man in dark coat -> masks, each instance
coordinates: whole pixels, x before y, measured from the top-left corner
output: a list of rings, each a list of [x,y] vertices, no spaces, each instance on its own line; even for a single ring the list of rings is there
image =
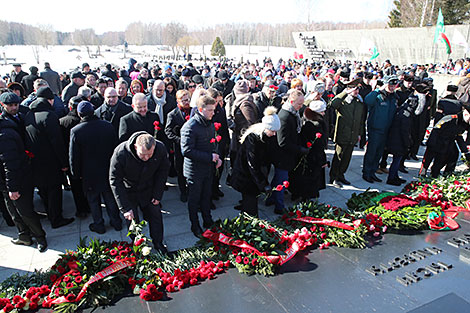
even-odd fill
[[[94,109],[98,109],[104,102],[104,95],[107,88],[107,83],[105,79],[101,78],[97,80],[97,81],[95,89],[96,91],[91,97],[90,102],[94,105]]]
[[[274,160],[275,173],[270,186],[275,187],[282,184],[288,180],[288,173],[295,168],[300,156],[308,153],[309,149],[300,145],[299,139],[299,135],[301,128],[301,121],[299,111],[302,107],[304,102],[304,96],[301,91],[295,90],[290,93],[287,100],[283,105],[278,115],[281,123],[281,127],[277,134],[277,142],[279,146],[277,153],[273,156]],[[274,191],[271,197],[267,199],[267,204],[274,204],[275,208],[274,212],[281,215],[284,211],[284,190],[280,191]]]
[[[105,68],[107,68],[101,72],[102,76],[105,76],[111,78],[113,81],[114,83],[117,79],[118,80],[117,74],[112,70],[112,65],[110,64],[106,64]]]
[[[133,111],[122,117],[120,121],[119,132],[119,142],[127,141],[131,135],[138,131],[144,131],[157,138],[157,134],[159,130],[163,132],[165,130],[161,129],[158,114],[153,112],[148,111],[147,103],[147,99],[144,93],[136,93],[132,99],[132,105]]]
[[[67,160],[69,160],[68,149],[70,145],[70,133],[71,129],[80,123],[80,118],[78,115],[77,110],[78,104],[83,100],[81,96],[76,96],[71,98],[69,105],[70,112],[65,116],[59,119],[59,122],[64,140],[67,153]],[[71,189],[73,195],[74,201],[76,208],[76,216],[80,218],[85,218],[90,211],[88,203],[83,190],[82,181],[79,177],[75,177],[71,174],[70,167],[66,174],[69,178]]]
[[[161,202],[170,166],[165,146],[160,141],[156,141],[154,137],[144,132],[137,132],[132,135],[129,140],[118,145],[114,151],[111,161],[110,170],[109,174],[111,187],[120,211],[124,216],[129,227],[131,221],[135,218],[138,223],[139,217],[137,208],[139,207],[143,213],[143,218],[149,222],[150,234],[155,248],[163,252],[168,251],[163,243],[163,225],[160,201]]]
[[[34,92],[29,95],[21,104],[22,107],[29,107],[32,102],[37,99],[36,91],[41,87],[49,87],[49,86],[46,80],[42,79],[36,79],[33,84]],[[59,118],[63,117],[64,116],[68,113],[68,110],[66,106],[58,95],[54,94],[54,98],[53,107],[54,111]]]
[[[115,130],[117,137],[119,132],[120,119],[124,116],[132,111],[132,107],[127,105],[121,101],[118,100],[118,95],[116,90],[112,87],[108,87],[105,92],[105,101],[99,108],[95,110],[95,114],[99,119],[104,120],[110,122],[113,126]]]
[[[63,140],[58,118],[54,112],[52,107],[54,96],[52,90],[48,87],[40,87],[37,92],[37,99],[30,106],[31,111],[27,114],[25,119],[26,133],[26,149],[30,151],[34,156],[32,159],[34,185],[39,189],[41,197],[44,201],[48,217],[51,222],[52,228],[58,228],[69,224],[73,222],[74,218],[64,218],[62,215],[62,188],[63,172],[68,171],[68,161],[66,155],[66,148]]]
[[[31,173],[30,158],[25,154],[24,139],[25,133],[23,120],[24,116],[18,111],[21,100],[17,95],[11,92],[0,94],[0,102],[2,106],[2,112],[0,116],[0,190],[2,194],[8,210],[18,230],[18,237],[11,240],[13,244],[30,246],[33,242],[31,237],[35,237],[38,243],[38,250],[41,252],[45,251],[47,247],[46,235],[41,225],[39,218],[33,209],[33,187]]]
[[[31,74],[27,75],[22,78],[21,83],[23,86],[25,90],[25,96],[27,96],[34,91],[34,89],[33,84],[35,80],[39,78],[38,73],[38,68],[34,66],[31,66],[30,69]]]
[[[78,91],[79,88],[85,84],[85,78],[86,78],[81,72],[77,71],[72,73],[71,78],[72,81],[63,89],[62,97],[62,101],[65,103],[69,103],[70,98],[77,95]]]
[[[203,227],[208,228],[212,226],[213,222],[210,209],[212,187],[213,171],[222,165],[222,161],[216,151],[215,127],[211,121],[214,114],[215,108],[215,99],[205,95],[198,99],[197,104],[197,110],[193,117],[186,123],[183,126],[181,130],[181,148],[184,159],[184,176],[186,177],[188,185],[188,208],[191,225],[191,230],[197,238],[203,233],[199,223],[198,210],[202,211]]]
[[[102,215],[101,202],[101,197],[105,204],[110,223],[116,231],[122,230],[122,222],[120,218],[118,208],[111,190],[109,183],[109,166],[110,160],[117,143],[117,138],[113,127],[109,122],[100,120],[94,115],[94,111],[91,103],[83,100],[78,106],[77,110],[82,122],[73,128],[70,133],[70,160],[71,172],[73,176],[82,180],[83,186],[91,211],[93,219],[93,223],[89,225],[89,230],[102,234],[106,231]]]
[[[222,92],[223,97],[225,100],[225,97],[231,93],[235,85],[235,83],[229,79],[229,74],[224,70],[220,71],[219,71],[217,75],[218,79],[212,86],[214,88]]]
[[[281,101],[282,101],[281,97],[277,96],[276,92],[278,88],[274,83],[274,81],[266,81],[264,85],[262,90],[254,95],[254,103],[256,104],[258,111],[258,116],[260,121],[263,116],[263,113],[266,107],[271,105],[275,107],[279,110],[281,107]]]
[[[49,86],[55,95],[56,95],[60,96],[62,92],[62,83],[61,83],[59,74],[55,71],[51,69],[49,62],[45,62],[44,67],[44,71],[40,72],[40,77],[47,81]]]
[[[187,202],[188,198],[187,183],[183,173],[183,162],[184,160],[181,149],[181,129],[185,123],[189,120],[191,112],[190,101],[190,95],[189,91],[183,89],[178,91],[176,94],[176,98],[178,107],[173,110],[168,114],[165,129],[166,135],[171,142],[173,149],[175,152],[175,169],[177,174],[178,186],[180,190],[180,200],[183,202]]]
[[[333,95],[337,95],[344,91],[345,88],[346,90],[346,84],[344,83],[349,81],[350,73],[348,70],[344,69],[340,72],[340,76],[339,79],[335,85],[333,86],[332,91],[335,94]]]
[[[13,63],[14,70],[11,72],[10,77],[10,82],[12,82],[21,83],[21,82],[23,78],[24,77],[28,75],[26,72],[22,71],[21,64],[17,63],[15,63],[14,65]]]

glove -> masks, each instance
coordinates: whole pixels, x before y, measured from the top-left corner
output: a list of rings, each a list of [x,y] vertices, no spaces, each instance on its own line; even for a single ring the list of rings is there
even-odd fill
[[[310,150],[311,149],[309,149],[305,147],[300,147],[300,153],[302,156],[307,155]]]
[[[264,193],[269,194],[272,190],[271,186],[268,185],[264,187]]]

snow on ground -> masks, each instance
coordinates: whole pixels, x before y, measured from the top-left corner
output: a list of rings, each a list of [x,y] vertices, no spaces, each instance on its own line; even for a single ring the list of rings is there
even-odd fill
[[[100,46],[100,52],[101,56],[90,58],[86,46],[4,46],[0,47],[0,73],[2,76],[11,72],[13,68],[11,64],[17,62],[22,64],[23,70],[29,73],[29,67],[34,65],[38,67],[41,72],[45,61],[51,63],[51,68],[59,72],[69,72],[80,66],[83,63],[89,63],[91,67],[104,66],[105,63],[110,63],[120,67],[126,67],[128,59],[131,57],[135,59],[139,62],[150,61],[160,56],[172,56],[171,50],[165,46],[136,46],[130,45],[124,58],[124,46]],[[295,48],[256,46],[226,46],[226,53],[228,58],[234,58],[237,62],[241,60],[253,62],[257,59],[260,61],[267,57],[271,57],[275,62],[280,58],[286,59],[293,56]],[[202,46],[191,46],[189,50],[193,57],[197,59],[202,56],[210,57],[210,45]],[[98,54],[98,46],[88,46],[91,55]],[[201,64],[194,59],[193,64]],[[187,61],[178,61],[177,63],[187,63]],[[6,65],[4,58],[6,55],[7,60]]]

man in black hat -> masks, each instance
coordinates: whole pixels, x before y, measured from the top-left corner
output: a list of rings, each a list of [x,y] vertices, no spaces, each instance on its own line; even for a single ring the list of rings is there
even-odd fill
[[[188,85],[192,82],[191,79],[191,73],[190,69],[186,68],[182,70],[180,78],[178,81],[178,90],[184,89],[188,89]]]
[[[229,79],[229,74],[224,70],[220,70],[217,75],[218,79],[212,86],[214,88],[218,90],[223,93],[222,94],[224,100],[226,96],[232,92],[233,88],[235,85],[235,83]]]
[[[72,176],[82,181],[84,190],[93,218],[93,223],[89,225],[89,229],[94,232],[101,234],[105,233],[106,229],[102,215],[101,202],[101,197],[104,201],[111,226],[117,231],[122,230],[122,222],[120,218],[118,208],[111,190],[109,182],[109,168],[110,160],[117,143],[117,137],[113,127],[109,122],[100,120],[94,114],[94,110],[92,104],[87,101],[81,101],[77,108],[77,112],[82,122],[74,127],[70,133],[70,142],[69,155]]]
[[[349,81],[350,73],[347,69],[342,69],[344,70],[341,70],[339,79],[337,83],[333,86],[332,91],[335,95],[337,95],[344,91],[344,90],[346,87],[345,83]]]
[[[0,116],[0,188],[8,210],[18,230],[18,237],[11,240],[13,244],[30,246],[32,243],[32,236],[36,238],[40,252],[46,251],[47,246],[46,235],[41,225],[39,218],[33,209],[33,187],[31,173],[30,156],[25,153],[24,138],[25,134],[23,116],[19,111],[19,106],[21,99],[15,94],[11,92],[7,92],[0,95],[0,101],[2,108],[2,113]]]
[[[78,91],[79,88],[84,85],[86,77],[79,71],[74,71],[71,76],[71,80],[70,84],[65,87],[62,94],[62,101],[68,105],[69,101],[72,97],[77,95]]]
[[[23,78],[24,77],[28,75],[26,72],[22,71],[21,64],[17,63],[13,64],[13,66],[14,68],[10,75],[10,82],[12,82],[21,83],[21,82]]]
[[[48,217],[53,228],[58,228],[69,224],[73,222],[74,218],[64,218],[62,215],[62,189],[63,173],[68,170],[68,162],[66,154],[66,148],[63,139],[58,118],[53,109],[54,94],[49,87],[42,87],[37,90],[37,98],[30,106],[31,111],[27,113],[25,118],[26,134],[26,149],[34,155],[32,159],[33,175],[33,180],[34,184],[39,190],[45,205]]]

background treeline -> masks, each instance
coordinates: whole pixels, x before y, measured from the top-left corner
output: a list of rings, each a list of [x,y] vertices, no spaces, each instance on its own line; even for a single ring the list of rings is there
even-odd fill
[[[295,46],[292,36],[292,32],[311,30],[335,30],[358,29],[385,28],[387,23],[382,21],[374,22],[346,23],[321,22],[308,24],[304,23],[274,24],[253,23],[239,24],[224,24],[189,30],[186,25],[179,23],[158,24],[137,22],[129,24],[123,32],[106,32],[99,35],[92,29],[83,29],[72,32],[60,32],[47,25],[35,26],[20,23],[0,21],[0,45],[105,45],[112,46],[121,45],[125,43],[136,45],[167,45],[171,47],[191,45],[210,45],[218,35],[225,45],[264,45],[291,47]]]

